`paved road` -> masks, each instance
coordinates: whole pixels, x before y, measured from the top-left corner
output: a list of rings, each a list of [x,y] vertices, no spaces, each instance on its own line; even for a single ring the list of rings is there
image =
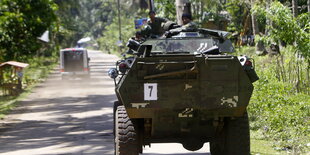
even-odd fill
[[[7,155],[97,155],[110,155],[114,154],[112,127],[112,104],[116,99],[114,92],[114,83],[106,74],[108,68],[112,67],[117,59],[117,57],[96,51],[90,51],[91,79],[85,81],[78,79],[66,81],[62,81],[57,70],[53,72],[46,81],[36,87],[29,96],[20,103],[20,106],[4,119],[0,121],[0,154]],[[149,148],[145,148],[143,155],[196,155],[209,154],[205,153],[208,148],[207,144],[202,150],[204,151],[190,152],[182,148],[180,144],[156,144]]]

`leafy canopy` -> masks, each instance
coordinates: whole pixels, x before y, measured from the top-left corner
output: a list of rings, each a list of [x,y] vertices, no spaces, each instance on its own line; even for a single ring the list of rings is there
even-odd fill
[[[281,41],[287,44],[295,46],[295,51],[300,51],[306,59],[310,59],[310,53],[309,55],[310,47],[310,43],[309,45],[310,39],[310,12],[299,15],[297,18],[293,17],[290,9],[279,2],[276,1],[271,3],[270,8],[266,10],[264,6],[258,4],[252,9],[253,13],[259,16],[263,16],[273,24],[265,26],[269,34],[257,39],[263,39],[267,44]]]
[[[1,0],[0,3],[0,53],[1,55],[0,60],[9,60],[13,59],[18,60],[24,60],[28,57],[34,55],[41,45],[36,38],[42,35],[44,31],[48,30],[55,22],[57,18],[54,12],[57,8],[57,7],[52,0]]]

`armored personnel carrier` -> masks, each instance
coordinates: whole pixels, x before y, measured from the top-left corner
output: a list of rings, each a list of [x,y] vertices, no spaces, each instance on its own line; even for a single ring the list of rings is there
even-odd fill
[[[249,123],[246,109],[253,90],[253,84],[258,78],[254,69],[253,60],[244,55],[239,57],[228,54],[234,51],[232,44],[227,38],[228,33],[223,31],[217,31],[206,29],[197,29],[193,31],[180,31],[167,34],[164,38],[148,39],[141,44],[133,40],[129,41],[128,46],[136,55],[134,59],[118,61],[116,68],[110,69],[109,74],[115,81],[116,89],[115,89],[118,100],[114,104],[114,115],[115,151],[116,155],[137,155],[143,151],[143,146],[153,143],[166,143],[173,142],[181,143],[185,149],[194,151],[200,149],[205,142],[210,142],[211,155],[250,155]]]

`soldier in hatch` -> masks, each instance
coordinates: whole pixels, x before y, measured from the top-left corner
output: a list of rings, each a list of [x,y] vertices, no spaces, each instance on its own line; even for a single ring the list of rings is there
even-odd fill
[[[182,18],[183,26],[180,28],[185,29],[195,29],[197,28],[197,24],[196,23],[192,21],[192,15],[190,14],[184,13],[182,16]]]
[[[186,14],[185,12],[182,16],[182,20],[183,24],[182,26],[179,26],[173,29],[168,30],[170,31],[165,32],[165,36],[168,38],[174,35],[178,34],[183,31],[188,31],[186,32],[195,31],[197,30],[197,25],[196,23],[192,21],[192,17],[191,14]]]
[[[149,18],[150,18],[147,23],[151,28],[150,33],[151,37],[158,37],[163,35],[164,33],[164,31],[162,27],[162,24],[168,21],[168,20],[164,18],[156,17],[156,15],[155,11],[150,11],[149,14]]]

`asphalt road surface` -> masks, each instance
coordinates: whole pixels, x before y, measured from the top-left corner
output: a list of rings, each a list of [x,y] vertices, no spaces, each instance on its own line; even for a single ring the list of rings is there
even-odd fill
[[[116,98],[114,91],[114,82],[107,75],[107,70],[112,67],[118,58],[112,55],[104,54],[98,51],[89,51],[91,71],[91,78],[87,80],[79,79],[61,80],[60,75],[57,69],[51,73],[47,80],[40,84],[33,90],[29,96],[21,101],[20,106],[4,119],[0,121],[0,154],[3,155],[114,155],[114,144],[112,128],[113,121],[112,112],[112,106]],[[193,152],[188,151],[184,149],[181,144],[151,144],[152,148],[145,147],[143,155],[204,155],[208,154],[209,149],[207,144],[200,150]]]

